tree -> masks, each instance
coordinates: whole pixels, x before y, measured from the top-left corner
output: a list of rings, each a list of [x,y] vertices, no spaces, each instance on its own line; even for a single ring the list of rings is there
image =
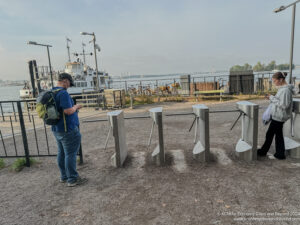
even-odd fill
[[[252,66],[250,64],[246,63],[244,65],[244,70],[252,70]]]
[[[275,69],[276,69],[276,63],[274,60],[272,61],[265,67],[265,71],[271,71]]]
[[[281,70],[289,70],[289,64],[280,64],[276,66],[276,69]],[[292,69],[296,68],[295,67],[294,63],[292,66]]]
[[[253,68],[253,70],[257,72],[258,71],[264,71],[265,69],[265,65],[263,64],[261,64],[260,60]]]
[[[274,61],[273,59],[266,67],[266,65],[261,63],[260,60],[252,69],[252,66],[247,63],[244,64],[244,66],[236,65],[231,67],[230,70],[231,71],[243,71],[252,70],[256,72],[263,71],[272,71],[276,69],[279,70],[289,70],[289,64],[282,64],[276,65],[275,59]],[[296,68],[295,67],[294,63],[292,66],[292,69]]]
[[[231,67],[230,70],[231,71],[243,71],[252,70],[252,66],[250,64],[246,63],[245,62],[244,66],[236,65]]]

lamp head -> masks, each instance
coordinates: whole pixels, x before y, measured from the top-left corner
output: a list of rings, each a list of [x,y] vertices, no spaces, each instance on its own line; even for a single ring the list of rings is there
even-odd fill
[[[273,11],[276,13],[277,13],[284,10],[285,8],[285,6],[281,6]]]
[[[100,53],[101,49],[100,46],[96,44],[95,43],[95,47]]]
[[[27,44],[32,45],[37,45],[37,42],[32,41],[28,41]]]
[[[88,35],[88,33],[86,32],[80,32],[81,35]]]

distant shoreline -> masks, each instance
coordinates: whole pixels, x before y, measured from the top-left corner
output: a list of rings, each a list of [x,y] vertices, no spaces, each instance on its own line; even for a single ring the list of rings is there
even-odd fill
[[[23,84],[0,84],[0,87],[15,86],[20,86],[21,87],[25,85]]]

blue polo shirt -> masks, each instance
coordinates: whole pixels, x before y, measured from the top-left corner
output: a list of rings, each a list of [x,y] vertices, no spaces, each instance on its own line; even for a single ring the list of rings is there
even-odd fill
[[[64,88],[60,87],[54,87],[52,90],[62,89],[56,94],[55,99],[56,103],[59,111],[62,111],[66,109],[71,108],[74,106],[74,102],[73,100],[70,96],[68,92]],[[74,130],[77,127],[79,127],[79,123],[78,114],[77,112],[72,113],[74,114],[68,115],[65,114],[67,132]],[[59,121],[56,125],[52,125],[52,131],[57,132],[65,132],[65,128],[63,116],[62,116]]]

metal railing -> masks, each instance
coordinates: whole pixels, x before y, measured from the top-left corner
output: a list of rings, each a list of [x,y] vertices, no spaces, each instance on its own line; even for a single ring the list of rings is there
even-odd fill
[[[111,88],[116,89],[124,89],[126,93],[137,95],[175,95],[182,94],[181,91],[182,88],[181,79],[179,76],[173,77],[170,76],[169,78],[151,79],[143,78],[145,79],[140,79],[114,80],[112,84],[111,83]],[[246,78],[240,79],[238,75],[229,75],[228,73],[224,73],[215,75],[209,74],[211,75],[206,74],[200,75],[195,74],[190,77],[190,84],[215,82],[217,87],[207,89],[202,91],[211,90],[217,90],[222,89],[227,86],[229,86],[230,76],[235,77],[236,83],[237,85],[241,85],[241,82],[246,81],[253,81],[252,94],[256,94],[264,92],[273,91],[274,87],[272,83],[272,78],[273,72],[257,72],[253,74],[253,78]],[[159,89],[164,87],[170,87],[163,91]],[[295,77],[294,79],[296,80],[300,79]],[[179,87],[175,85],[179,83]]]
[[[45,124],[43,120],[39,118],[35,112],[29,108],[31,105],[35,104],[35,100],[24,100],[20,101],[0,101],[1,116],[0,119],[0,140],[1,144],[0,151],[0,158],[26,158],[26,166],[30,166],[30,157],[53,157],[57,156],[57,149],[56,145],[49,145],[50,141],[55,143],[54,136],[49,134],[50,126]],[[80,163],[83,163],[83,157],[82,148],[80,144],[80,149],[78,154],[80,158]],[[3,108],[9,109],[5,112]]]

